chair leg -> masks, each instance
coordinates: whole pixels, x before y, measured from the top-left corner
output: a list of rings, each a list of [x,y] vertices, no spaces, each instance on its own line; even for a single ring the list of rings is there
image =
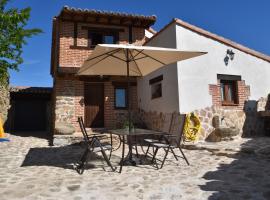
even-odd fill
[[[113,145],[112,134],[110,134],[111,147],[109,157],[109,161],[111,158],[113,147]]]
[[[168,147],[165,151],[165,155],[161,165],[160,170],[162,168],[164,164],[168,154],[170,148]]]
[[[137,143],[135,145],[136,156],[138,159],[139,156],[138,152]],[[136,142],[137,142],[137,141],[136,140]]]
[[[145,160],[147,157],[147,155],[149,151],[150,145],[151,144],[149,144],[146,151],[145,156]]]
[[[78,166],[77,165],[76,170],[79,174],[83,174],[85,166],[85,162],[86,163],[89,152],[90,152],[88,148],[84,151],[84,152],[79,162],[80,162]]]
[[[156,160],[156,156],[159,149],[157,146],[155,151],[154,151],[154,147],[153,148],[154,154],[153,152],[153,156],[151,162],[152,163],[154,163],[155,161],[156,168],[159,169],[158,164]]]
[[[105,152],[103,148],[101,151],[104,158],[107,163],[107,165],[111,167],[112,171],[115,171],[115,169],[112,165]]]
[[[157,153],[159,149],[158,147],[157,147],[153,154],[153,156],[151,162],[152,164],[155,159]]]
[[[81,166],[84,162],[85,163],[87,157],[89,152],[89,150],[87,147],[86,149],[81,157],[80,162]]]
[[[111,147],[109,155],[109,159],[108,157],[109,161],[111,159],[112,151],[112,147]]]
[[[122,142],[121,139],[120,140],[122,143],[122,157],[120,162],[120,166],[119,173],[121,173],[124,162],[125,148],[125,136],[123,136]],[[122,137],[119,136],[120,139]]]
[[[178,159],[175,153],[171,147],[170,149],[173,155],[176,160],[177,162],[178,160]]]
[[[182,147],[178,147],[181,153],[187,164],[188,165],[190,165],[184,153],[181,148]]]

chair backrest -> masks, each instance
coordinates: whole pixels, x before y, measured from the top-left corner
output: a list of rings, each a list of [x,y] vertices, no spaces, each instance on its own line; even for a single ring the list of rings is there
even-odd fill
[[[85,141],[88,146],[88,147],[93,148],[95,146],[102,146],[98,138],[96,137],[92,137],[91,140],[86,130],[85,126],[83,122],[83,118],[82,117],[78,117],[78,120],[81,130],[82,133]]]
[[[177,145],[180,145],[181,144],[184,132],[184,127],[186,120],[186,114],[182,114],[178,115],[177,113],[177,122],[176,122],[178,126],[177,130],[177,134],[176,139]]]
[[[89,137],[86,130],[85,126],[83,122],[83,118],[82,117],[78,117],[78,121],[80,126],[81,131],[83,135],[85,142],[89,142]]]

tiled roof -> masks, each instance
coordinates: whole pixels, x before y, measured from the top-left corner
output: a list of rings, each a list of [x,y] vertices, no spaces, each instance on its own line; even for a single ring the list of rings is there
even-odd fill
[[[264,54],[249,48],[237,43],[223,37],[210,32],[198,27],[188,23],[182,20],[175,18],[170,23],[165,26],[151,38],[147,41],[146,41],[144,45],[145,45],[154,38],[158,35],[168,27],[172,24],[176,24],[192,31],[209,38],[217,41],[224,44],[232,47],[246,53],[256,57],[264,60],[268,62],[270,62],[270,56]]]
[[[64,15],[65,14],[76,14],[92,16],[108,17],[117,18],[127,18],[135,20],[139,20],[147,22],[148,26],[150,26],[154,24],[156,20],[157,17],[155,15],[147,16],[143,15],[126,13],[120,12],[107,11],[101,10],[89,9],[73,8],[75,7],[64,6],[60,13],[58,17],[60,17]]]
[[[10,92],[21,93],[48,93],[48,94],[52,93],[52,88],[50,87],[37,87],[21,86],[11,86],[9,89]]]

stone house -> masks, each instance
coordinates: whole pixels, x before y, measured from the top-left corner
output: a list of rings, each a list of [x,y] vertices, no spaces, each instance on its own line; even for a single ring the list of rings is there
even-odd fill
[[[199,51],[208,52],[206,55],[169,65],[152,73],[147,76],[138,79],[138,105],[142,119],[147,123],[147,126],[155,129],[163,126],[164,116],[168,113],[176,112],[185,113],[194,112],[198,114],[202,123],[200,138],[205,139],[214,129],[212,121],[214,116],[219,117],[219,125],[237,130],[240,134],[249,135],[262,134],[263,128],[258,111],[265,108],[265,104],[258,103],[258,100],[264,101],[270,91],[270,57],[200,28],[178,19],[174,19],[143,45],[176,48],[182,50]],[[151,84],[151,80],[158,80],[154,83]],[[154,123],[149,119],[155,119]]]
[[[121,126],[126,119],[127,111],[127,92],[126,94],[127,82],[126,77],[114,76],[77,76],[76,73],[83,63],[91,53],[96,44],[105,43],[115,43],[120,44],[131,43],[137,45],[142,45],[146,40],[152,36],[154,32],[150,27],[156,20],[156,16],[150,16],[134,15],[123,13],[92,10],[64,7],[58,16],[53,19],[52,45],[51,54],[51,74],[53,78],[53,105],[52,114],[54,123],[53,124],[54,128],[59,123],[72,125],[79,132],[77,120],[77,116],[83,116],[87,127],[100,127],[113,128]],[[131,84],[130,101],[131,107],[133,111],[137,111],[137,87],[136,79],[133,79]]]
[[[53,19],[53,29],[51,58],[51,73],[54,79],[53,86],[53,126],[60,122],[71,125],[78,131],[77,116],[83,116],[87,127],[120,128],[127,119],[127,106],[130,102],[134,122],[143,122],[149,129],[167,130],[169,116],[173,113],[185,113],[194,112],[198,114],[201,120],[202,126],[199,139],[204,139],[221,125],[246,135],[263,134],[263,124],[257,112],[265,107],[266,97],[269,92],[270,80],[270,57],[175,18],[157,33],[150,28],[156,21],[156,16],[133,15],[122,13],[86,10],[64,7],[58,16]],[[130,96],[127,98],[127,86],[126,77],[116,76],[79,76],[75,74],[91,53],[95,45],[100,43],[132,43],[136,45],[142,45],[175,48],[182,50],[208,52],[206,55],[166,66],[144,77],[132,79]],[[211,122],[218,117],[218,126]]]

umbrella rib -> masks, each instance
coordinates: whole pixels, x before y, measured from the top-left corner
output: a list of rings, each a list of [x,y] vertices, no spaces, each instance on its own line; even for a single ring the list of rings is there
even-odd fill
[[[126,62],[127,61],[123,59],[116,56],[112,54],[106,54],[109,56],[113,57],[122,61]],[[116,52],[115,51],[115,53],[116,53]]]
[[[159,60],[154,58],[151,56],[142,52],[139,52],[142,54],[148,57],[157,62],[158,62],[163,65],[167,65],[166,64]],[[138,52],[138,50],[134,49],[134,50]]]
[[[93,64],[89,67],[90,68],[97,64],[105,59],[110,56],[113,56],[108,53],[103,53],[105,54],[100,55],[86,61],[90,61],[94,59],[94,58],[98,58],[98,57],[106,55],[105,57],[100,60],[99,60]],[[120,49],[116,49],[112,51],[110,51],[110,54],[112,52],[112,54],[115,53],[119,52],[121,49],[119,48]],[[87,70],[88,70],[88,68],[86,69],[82,70],[81,73]]]
[[[149,56],[144,56],[136,59],[134,59],[135,61],[138,60],[148,57]],[[134,56],[134,58],[135,58],[135,57]]]
[[[138,64],[137,64],[135,59],[133,58],[135,58],[132,54],[131,52],[130,54],[131,56],[133,61],[134,61],[135,64],[141,76],[142,76],[142,73],[139,67],[138,68]]]
[[[121,50],[120,49],[120,48],[116,49],[113,50],[102,54],[94,57],[90,59],[85,60],[88,61],[90,61],[94,59],[98,58],[104,55],[107,55],[109,53],[115,53]]]
[[[145,50],[144,49],[140,51],[137,50],[138,53],[133,57],[135,58],[141,53]]]

